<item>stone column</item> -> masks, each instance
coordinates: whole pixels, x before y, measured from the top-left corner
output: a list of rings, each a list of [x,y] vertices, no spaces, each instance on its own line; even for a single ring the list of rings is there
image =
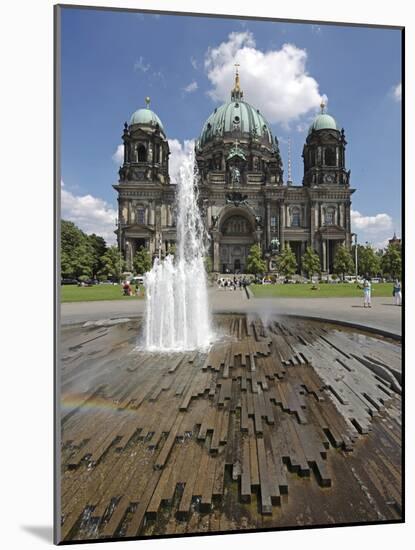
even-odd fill
[[[350,211],[350,207],[351,203],[349,200],[345,206],[345,244],[347,248],[350,248],[351,244],[351,226]]]
[[[280,201],[279,216],[280,228],[279,232],[280,250],[282,250],[285,246],[285,205],[283,201]]]
[[[219,236],[216,231],[212,236],[213,238],[213,269],[216,273],[221,271],[220,264],[220,251]]]
[[[269,202],[267,202],[266,209],[266,248],[268,249],[271,245],[271,206]]]
[[[327,242],[324,238],[321,243],[322,255],[322,269],[324,272],[327,271]]]
[[[310,245],[314,250],[315,244],[315,232],[316,228],[315,219],[315,203],[313,200],[310,204]]]
[[[156,222],[155,217],[155,210],[156,208],[155,203],[156,202],[152,201],[149,206],[149,225],[150,225],[154,226]]]
[[[128,271],[132,271],[133,270],[132,251],[132,245],[130,240],[128,238],[125,243],[125,251],[126,267]]]

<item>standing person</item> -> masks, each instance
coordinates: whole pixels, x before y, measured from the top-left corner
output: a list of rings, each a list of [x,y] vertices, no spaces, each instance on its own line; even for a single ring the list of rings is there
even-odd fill
[[[364,307],[371,307],[371,283],[369,279],[365,278],[363,285],[364,299]]]
[[[394,305],[396,305],[400,306],[402,301],[401,287],[401,283],[397,278],[394,283],[393,292],[393,299]]]

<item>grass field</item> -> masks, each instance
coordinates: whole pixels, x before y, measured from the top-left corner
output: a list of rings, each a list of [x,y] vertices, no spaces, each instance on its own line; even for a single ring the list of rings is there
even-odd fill
[[[312,290],[312,284],[286,284],[264,285],[251,285],[250,288],[256,298],[282,297],[303,298],[349,297],[363,297],[363,290],[356,285],[347,283],[327,284],[318,284],[318,290]],[[372,297],[389,297],[392,302],[392,283],[380,283],[376,284],[372,284]]]
[[[140,297],[134,296],[123,296],[123,293],[121,285],[96,285],[89,287],[79,287],[75,285],[63,285],[61,288],[61,302],[97,301],[104,300],[135,300],[143,298],[143,289],[142,287]]]

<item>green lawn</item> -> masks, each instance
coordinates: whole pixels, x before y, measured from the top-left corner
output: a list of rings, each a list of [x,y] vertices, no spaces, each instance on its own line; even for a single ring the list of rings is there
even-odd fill
[[[363,290],[358,288],[355,284],[344,283],[332,284],[323,283],[318,285],[318,290],[312,290],[312,284],[280,284],[258,285],[253,284],[249,286],[256,298],[281,297],[304,298],[348,297],[363,297]],[[378,283],[372,285],[372,297],[389,297],[392,301],[392,283]]]
[[[79,287],[75,285],[63,285],[61,288],[61,302],[97,301],[104,300],[135,300],[143,298],[143,289],[142,287],[140,297],[134,296],[123,296],[122,285],[96,285],[89,287]]]

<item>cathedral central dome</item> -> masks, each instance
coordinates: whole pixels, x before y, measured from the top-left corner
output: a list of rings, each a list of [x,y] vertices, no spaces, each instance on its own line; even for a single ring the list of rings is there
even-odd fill
[[[231,93],[231,101],[227,102],[215,109],[206,121],[203,127],[198,143],[200,148],[217,138],[244,136],[248,138],[256,138],[267,141],[271,146],[273,142],[272,132],[268,123],[258,109],[243,100],[243,93],[240,89],[239,82],[239,76],[237,72],[235,82],[235,86]]]

